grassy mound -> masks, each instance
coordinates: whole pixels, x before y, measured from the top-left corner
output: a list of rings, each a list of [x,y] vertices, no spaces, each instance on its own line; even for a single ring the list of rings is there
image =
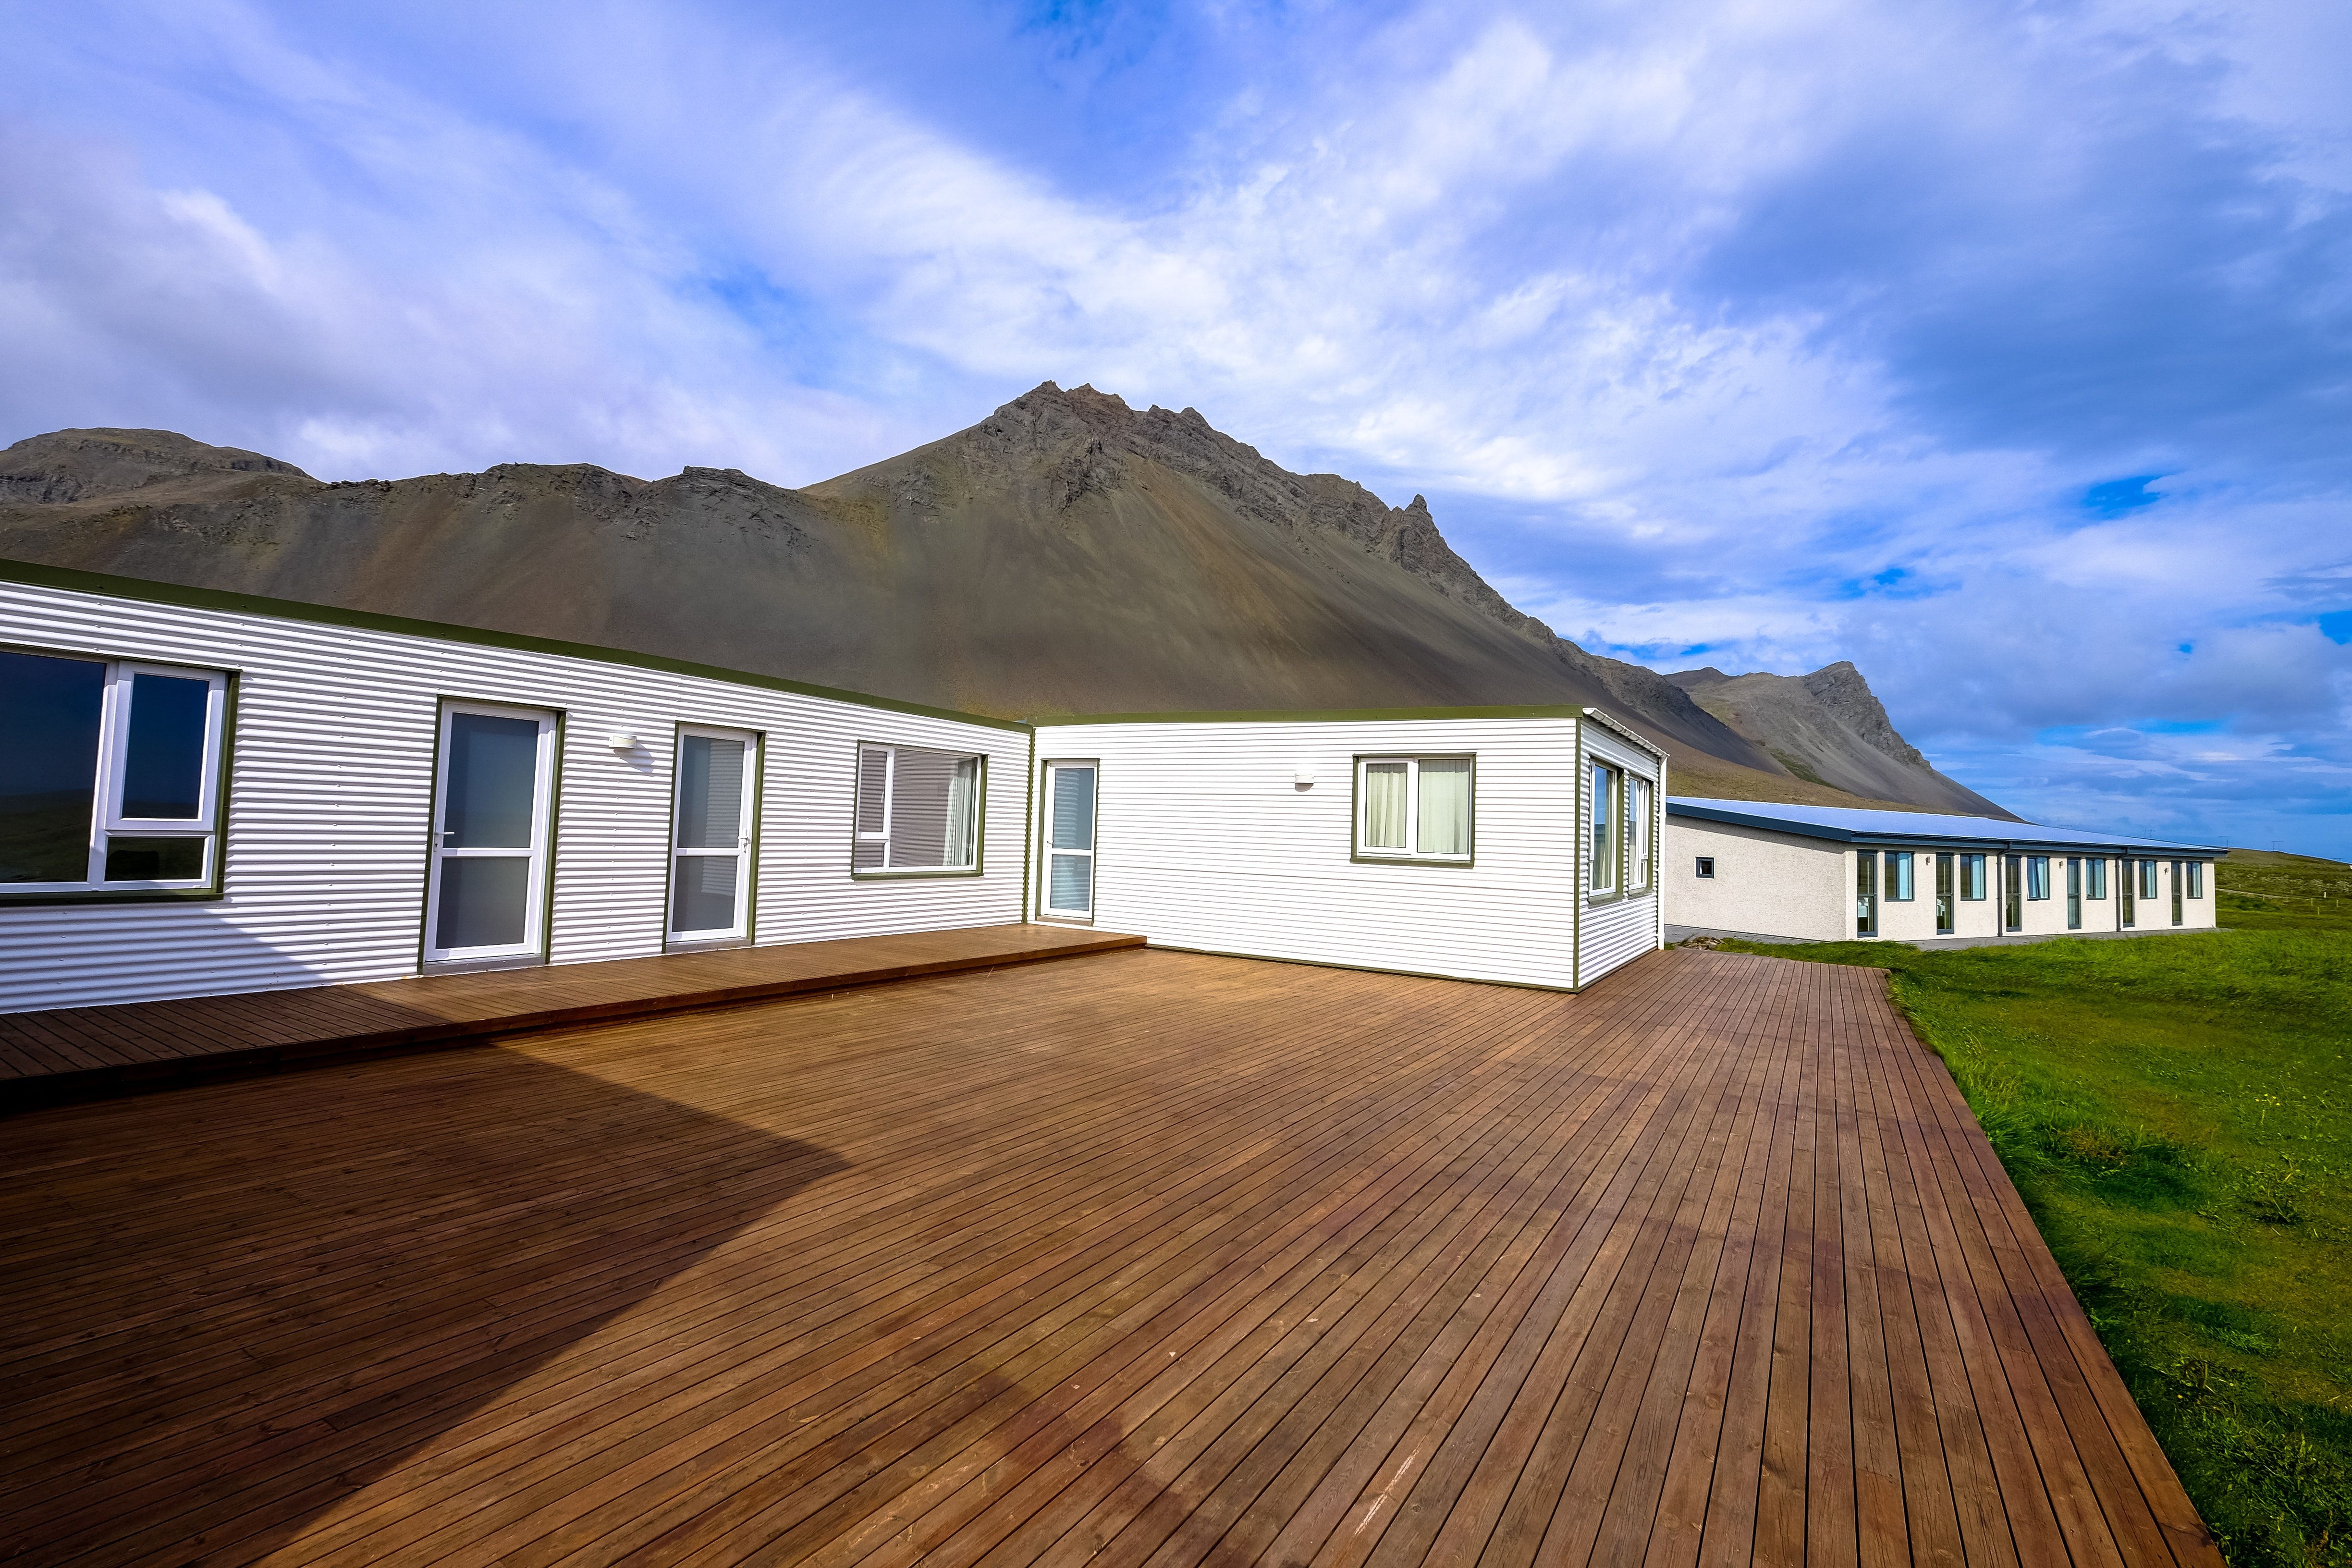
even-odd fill
[[[2352,919],[2264,909],[2260,929],[1927,952],[1887,942],[1745,947],[1779,957],[1889,967],[1895,1001],[1948,1066],[2187,1488],[2234,1564],[2352,1564]]]

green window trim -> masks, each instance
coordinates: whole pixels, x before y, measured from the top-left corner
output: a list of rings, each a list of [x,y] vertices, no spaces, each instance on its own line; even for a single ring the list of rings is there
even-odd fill
[[[1363,752],[1352,755],[1349,823],[1351,863],[1468,868],[1475,865],[1477,773],[1475,752]],[[1462,854],[1424,853],[1417,848],[1422,829],[1420,781],[1422,763],[1455,762],[1467,763],[1463,832],[1469,847]],[[1372,766],[1400,763],[1407,769],[1403,826],[1408,847],[1402,849],[1370,847],[1365,844],[1367,817],[1370,805],[1366,789],[1367,773]]]

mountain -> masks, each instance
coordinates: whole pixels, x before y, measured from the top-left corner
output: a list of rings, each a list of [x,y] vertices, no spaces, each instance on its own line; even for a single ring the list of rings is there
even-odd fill
[[[1927,757],[1902,738],[1862,674],[1851,662],[1840,661],[1799,678],[1756,672],[1733,678],[1713,668],[1677,672],[1664,677],[1734,731],[1769,752],[1788,772],[1801,779],[1864,796],[1883,796],[1900,790],[1900,798],[1927,808],[1968,815],[2010,816],[2004,809],[1936,770]]]
[[[1669,749],[1678,792],[1854,805],[1853,795],[1774,732],[1745,733],[1657,672],[1591,655],[1512,607],[1447,545],[1421,498],[1400,510],[1338,475],[1292,475],[1190,411],[1135,410],[1115,396],[1047,383],[963,432],[803,490],[772,486],[735,470],[696,468],[651,482],[587,465],[502,464],[478,474],[324,483],[278,459],[155,430],[69,430],[26,439],[0,453],[0,556],[652,652],[998,715],[1591,702],[1618,712]],[[1940,774],[1892,761],[1868,785],[1879,803],[1952,809]],[[1776,748],[1804,762],[1810,780],[1775,756]]]

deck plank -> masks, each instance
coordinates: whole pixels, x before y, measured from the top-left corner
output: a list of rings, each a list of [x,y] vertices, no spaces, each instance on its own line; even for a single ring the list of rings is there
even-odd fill
[[[476,1050],[357,1058],[288,1073],[18,1111],[0,1133],[0,1531],[29,1559],[133,1564],[865,1564],[1553,1563],[2219,1563],[1948,1078],[1892,1011],[1877,973],[1681,949],[1648,957],[1580,996],[1133,949],[510,1035]],[[469,977],[449,991],[220,1000],[190,1009],[192,1038],[627,1005],[631,976]],[[680,956],[662,984],[724,993],[744,979],[728,953]],[[85,1037],[152,1046],[174,1026],[163,1007]],[[940,961],[902,942],[856,972]]]

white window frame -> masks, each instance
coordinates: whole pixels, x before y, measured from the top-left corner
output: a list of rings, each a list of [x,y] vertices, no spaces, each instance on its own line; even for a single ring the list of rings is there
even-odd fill
[[[1625,825],[1627,830],[1627,897],[1649,894],[1654,884],[1655,837],[1651,818],[1656,794],[1654,780],[1628,772],[1623,792],[1626,798]]]
[[[434,964],[540,955],[546,953],[558,756],[562,736],[562,713],[557,710],[446,699],[440,705],[432,789],[427,883],[420,957],[425,963]],[[539,724],[534,769],[534,805],[530,844],[526,847],[467,848],[446,846],[447,776],[453,749],[449,742],[455,720],[460,714],[531,721]],[[524,933],[517,943],[446,949],[436,947],[444,867],[448,858],[515,858],[519,853],[528,857],[530,871],[526,891]]]
[[[688,945],[746,939],[750,931],[757,871],[755,854],[763,745],[763,737],[756,731],[692,723],[677,724],[673,753],[669,882],[665,898],[665,939],[670,944]],[[738,847],[732,853],[738,863],[735,921],[732,927],[683,930],[675,924],[679,863],[688,858],[716,858],[730,853],[722,849],[684,847],[678,844],[685,770],[682,764],[688,738],[741,741],[746,745]]]
[[[1040,919],[1083,922],[1092,922],[1098,901],[1098,859],[1101,806],[1101,772],[1098,760],[1081,758],[1050,759],[1042,763],[1037,838],[1040,847],[1037,901]],[[1054,792],[1056,774],[1065,770],[1087,772],[1093,776],[1093,818],[1089,825],[1088,844],[1085,849],[1057,847],[1053,843]],[[1081,858],[1087,863],[1087,903],[1083,911],[1052,906],[1052,864],[1055,856]]]
[[[84,880],[67,882],[22,882],[0,884],[0,897],[9,900],[58,894],[112,895],[160,892],[210,892],[218,886],[221,863],[219,795],[225,760],[228,671],[25,647],[9,650],[35,657],[97,665],[103,668],[99,735]],[[176,679],[205,679],[208,684],[205,735],[202,742],[197,817],[163,819],[128,817],[121,810],[129,754],[130,719],[135,679],[140,673]],[[103,875],[110,837],[199,838],[205,841],[199,876],[192,878],[109,881]]]
[[[983,868],[988,763],[986,752],[955,751],[946,747],[916,745],[909,742],[859,741],[853,765],[851,806],[853,840],[850,871],[854,879],[979,876]],[[898,753],[907,749],[974,762],[972,816],[971,829],[971,858],[969,864],[899,867],[888,864],[895,827],[896,782]],[[886,753],[881,830],[867,830],[858,827],[859,798],[868,752]],[[878,843],[882,847],[882,865],[861,868],[856,862],[856,846]]]
[[[1406,753],[1366,753],[1355,757],[1354,856],[1362,860],[1467,866],[1475,861],[1476,823],[1476,755],[1465,751]],[[1423,853],[1419,847],[1422,763],[1425,762],[1469,763],[1467,849],[1458,854]],[[1369,847],[1366,831],[1369,807],[1368,770],[1371,765],[1403,763],[1407,768],[1407,795],[1405,809],[1406,847]]]

